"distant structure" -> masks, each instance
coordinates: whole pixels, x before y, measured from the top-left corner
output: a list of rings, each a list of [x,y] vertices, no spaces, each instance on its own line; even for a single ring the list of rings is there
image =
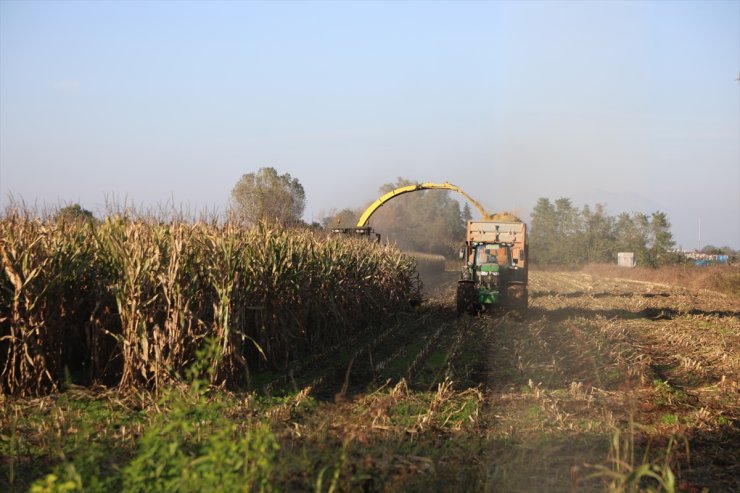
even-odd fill
[[[682,252],[680,253],[695,265],[699,266],[718,265],[727,265],[729,262],[729,256],[724,254],[708,254],[700,252]]]
[[[632,268],[636,267],[636,264],[634,252],[619,252],[617,255],[618,267],[625,267]]]

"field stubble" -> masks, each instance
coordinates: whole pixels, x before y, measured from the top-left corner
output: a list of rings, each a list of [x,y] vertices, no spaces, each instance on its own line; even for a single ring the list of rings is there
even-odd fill
[[[679,485],[687,491],[737,491],[740,438],[737,431],[739,404],[738,396],[740,315],[736,298],[708,291],[693,291],[682,287],[574,273],[534,273],[530,287],[532,301],[529,314],[522,321],[505,317],[494,331],[490,363],[492,405],[497,418],[494,434],[530,445],[531,451],[509,465],[493,462],[508,490],[525,491],[548,483],[553,492],[578,487],[599,489],[600,484],[580,485],[589,472],[587,465],[613,454],[615,431],[632,430],[638,463],[645,452],[654,457],[665,454],[671,437],[681,437],[682,449],[674,445],[668,458]],[[507,475],[509,466],[516,473]]]

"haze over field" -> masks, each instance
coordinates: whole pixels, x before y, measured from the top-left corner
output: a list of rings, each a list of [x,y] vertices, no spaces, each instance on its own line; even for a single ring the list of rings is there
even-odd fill
[[[306,190],[306,221],[319,221],[331,208],[358,207],[376,199],[379,186],[400,176],[421,181],[451,181],[493,210],[512,209],[526,220],[538,197],[570,197],[576,205],[606,203],[610,213],[661,210],[668,214],[677,243],[689,249],[703,244],[740,246],[740,2],[275,2],[41,2],[4,0],[0,4],[0,201],[6,206],[9,194],[40,205],[78,202],[92,211],[103,207],[106,194],[146,206],[171,201],[194,208],[225,208],[232,188],[241,175],[267,165],[298,178]]]

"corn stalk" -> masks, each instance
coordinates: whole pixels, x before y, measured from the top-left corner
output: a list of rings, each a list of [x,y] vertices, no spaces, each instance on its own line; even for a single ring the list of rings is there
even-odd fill
[[[76,383],[100,382],[156,390],[183,377],[205,340],[215,340],[218,350],[209,353],[211,383],[236,387],[248,384],[250,370],[264,368],[283,370],[362,331],[400,310],[406,309],[419,288],[414,261],[394,248],[346,238],[328,237],[308,231],[278,229],[266,224],[247,230],[236,224],[164,222],[114,215],[99,223],[69,223],[38,220],[18,213],[0,219],[0,371],[2,391],[15,394],[40,394],[58,387],[67,367]]]

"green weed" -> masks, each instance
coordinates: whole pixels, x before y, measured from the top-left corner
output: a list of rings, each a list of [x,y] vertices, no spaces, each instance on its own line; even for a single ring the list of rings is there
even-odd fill
[[[668,443],[660,456],[653,459],[649,458],[651,452],[649,444],[644,451],[641,460],[636,460],[635,435],[636,437],[635,424],[631,422],[629,431],[626,435],[617,429],[612,435],[608,464],[592,466],[596,471],[586,478],[599,478],[607,482],[607,491],[617,493],[635,493],[639,492],[656,493],[676,493],[678,489],[676,477],[671,467],[671,461],[679,446],[681,440],[688,451],[688,443],[685,438],[681,439],[670,437]]]
[[[673,405],[685,402],[689,399],[689,395],[685,392],[672,386],[666,381],[657,379],[653,381],[653,386],[657,392],[657,404],[662,405]]]

